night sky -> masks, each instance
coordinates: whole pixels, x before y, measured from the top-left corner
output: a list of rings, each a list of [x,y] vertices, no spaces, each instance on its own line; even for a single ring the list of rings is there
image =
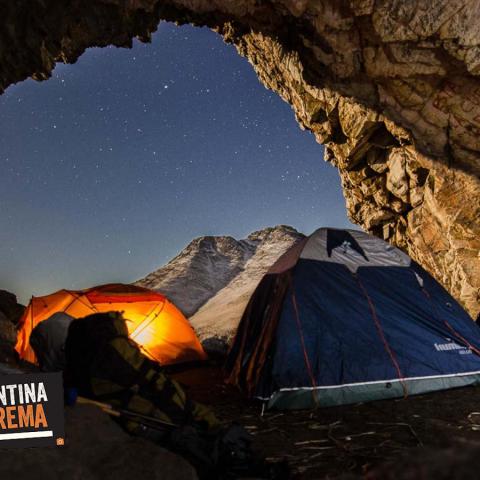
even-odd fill
[[[112,281],[131,282],[167,262],[195,236],[226,234],[241,238],[256,229],[283,223],[308,233],[320,226],[349,227],[337,170],[323,161],[323,150],[310,133],[299,130],[290,106],[260,84],[248,62],[210,30],[161,24],[150,45],[136,42],[133,49],[90,49],[73,65],[58,65],[47,82],[29,80],[9,88],[0,99],[0,287],[15,292],[22,300],[62,288],[83,288]]]

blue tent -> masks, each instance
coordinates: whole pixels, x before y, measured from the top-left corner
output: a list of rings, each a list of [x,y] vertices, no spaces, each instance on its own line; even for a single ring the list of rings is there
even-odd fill
[[[238,328],[226,365],[230,380],[251,396],[266,401],[269,408],[305,408],[345,404],[410,395],[480,383],[480,329],[444,288],[402,251],[377,238],[359,231],[322,228],[295,246],[279,259],[262,280],[249,301]]]

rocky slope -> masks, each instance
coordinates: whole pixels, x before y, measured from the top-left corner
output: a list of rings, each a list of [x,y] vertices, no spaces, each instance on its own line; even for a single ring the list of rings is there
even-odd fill
[[[257,239],[261,240],[252,256],[245,264],[243,270],[206,302],[189,320],[207,350],[224,352],[235,333],[243,312],[251,295],[263,276],[279,257],[293,245],[305,237],[294,230],[283,227],[277,227],[272,229],[267,229],[251,234],[248,239]]]
[[[252,233],[246,239],[238,240],[228,236],[209,236],[196,238],[169,263],[136,282],[137,285],[160,291],[175,303],[183,312],[187,316],[191,316],[206,302],[238,276],[246,267],[259,258],[256,252],[268,250],[281,253],[297,239],[303,237],[294,228],[283,226],[277,226]],[[267,263],[270,259],[262,255],[262,261]]]
[[[475,0],[280,0],[275,2],[207,0],[117,0],[57,2],[53,0],[23,0],[3,3],[0,31],[0,89],[30,76],[40,80],[48,77],[57,61],[72,62],[89,46],[130,46],[134,36],[147,41],[161,19],[207,25],[217,31],[252,63],[261,81],[292,105],[300,125],[313,131],[318,141],[326,145],[327,159],[339,168],[350,218],[367,230],[388,240],[404,249],[442,282],[474,317],[480,310],[480,30],[478,26],[480,2]]]
[[[255,243],[248,240],[237,241],[233,237],[225,236],[207,236],[194,239],[191,243],[166,265],[162,267],[136,282],[137,285],[156,290],[164,294],[176,304],[186,316],[190,316],[204,303],[235,276],[240,272],[243,266],[252,255],[255,250]]]

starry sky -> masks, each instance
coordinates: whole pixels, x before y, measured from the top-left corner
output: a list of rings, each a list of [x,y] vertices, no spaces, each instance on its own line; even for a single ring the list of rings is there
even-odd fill
[[[240,239],[256,229],[283,223],[309,234],[319,226],[349,227],[337,170],[323,161],[323,149],[309,132],[300,131],[290,106],[260,84],[248,62],[210,30],[161,23],[150,45],[135,42],[133,49],[90,49],[73,65],[57,65],[50,80],[41,83],[29,80],[10,87],[0,99],[0,288],[15,292],[22,301],[63,288],[78,289],[112,281],[128,282],[139,278],[167,262],[195,236],[227,234]]]

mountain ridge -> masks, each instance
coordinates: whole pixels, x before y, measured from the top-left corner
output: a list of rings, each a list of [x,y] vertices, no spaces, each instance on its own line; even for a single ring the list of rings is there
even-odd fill
[[[305,236],[293,228],[286,225],[277,225],[252,232],[246,238],[238,240],[231,236],[203,236],[194,238],[189,244],[167,263],[144,277],[136,281],[135,284],[161,292],[177,305],[187,317],[191,317],[206,303],[244,271],[249,262],[255,264],[255,256],[261,252],[261,265],[275,261],[275,257],[281,255],[289,246]],[[251,264],[249,270],[255,271]],[[260,269],[265,270],[265,266]]]

